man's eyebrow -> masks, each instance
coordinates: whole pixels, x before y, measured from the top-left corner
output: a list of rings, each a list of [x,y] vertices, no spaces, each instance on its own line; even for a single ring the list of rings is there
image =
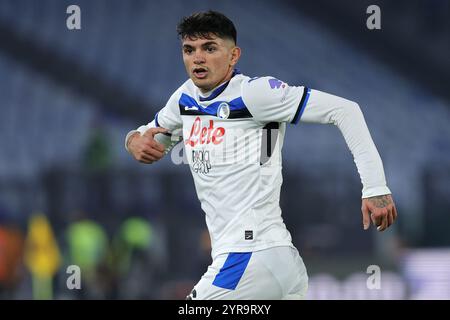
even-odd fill
[[[214,41],[209,41],[204,43],[200,46],[202,47],[206,47],[212,45],[218,45],[218,43]],[[183,44],[183,48],[188,49],[193,49],[194,47],[194,46],[187,44]]]
[[[203,46],[203,47],[211,45],[218,45],[218,43],[214,41],[209,41],[201,45]]]

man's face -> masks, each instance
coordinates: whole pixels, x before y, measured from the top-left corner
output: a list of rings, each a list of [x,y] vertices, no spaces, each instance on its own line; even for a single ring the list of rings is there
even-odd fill
[[[194,83],[202,92],[206,93],[223,82],[229,80],[231,77],[234,67],[238,60],[240,55],[240,49],[236,46],[232,40],[220,38],[212,34],[207,38],[193,38],[187,37],[182,40],[183,60],[188,74]]]

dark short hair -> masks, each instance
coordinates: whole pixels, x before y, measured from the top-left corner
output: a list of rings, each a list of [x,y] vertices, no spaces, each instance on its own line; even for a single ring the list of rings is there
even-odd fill
[[[181,39],[188,37],[191,38],[209,38],[211,34],[221,38],[227,38],[233,40],[236,44],[237,40],[237,33],[233,22],[223,14],[212,10],[205,12],[199,12],[183,18],[177,26],[177,32]]]

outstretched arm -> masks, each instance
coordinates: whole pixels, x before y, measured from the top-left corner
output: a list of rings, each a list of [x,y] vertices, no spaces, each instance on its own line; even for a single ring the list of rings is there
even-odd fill
[[[393,223],[397,216],[396,208],[389,189],[386,184],[385,176],[382,161],[372,139],[359,105],[352,101],[336,96],[315,90],[311,90],[308,102],[300,120],[304,122],[321,123],[330,123],[336,125],[341,132],[352,154],[360,176],[363,185],[362,196],[362,203],[363,225],[365,230],[369,228],[370,220],[376,226],[378,231],[383,231]]]

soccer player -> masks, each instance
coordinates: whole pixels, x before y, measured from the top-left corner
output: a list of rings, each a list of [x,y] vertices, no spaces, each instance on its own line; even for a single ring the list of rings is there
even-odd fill
[[[395,206],[386,182],[382,162],[373,142],[358,104],[349,100],[302,86],[292,86],[273,77],[249,77],[242,74],[235,68],[242,51],[236,45],[236,30],[232,22],[221,13],[209,11],[194,14],[182,19],[177,28],[182,44],[183,59],[189,79],[171,95],[167,103],[155,116],[154,120],[127,134],[124,147],[140,162],[150,164],[161,159],[181,138],[193,176],[197,194],[205,213],[212,246],[212,263],[187,298],[192,299],[302,299],[306,295],[308,280],[306,268],[283,221],[279,204],[282,181],[281,166],[281,150],[287,123],[297,125],[299,121],[337,125],[352,153],[362,182],[362,206],[363,228],[368,229],[371,221],[380,232],[389,227],[397,217]]]

